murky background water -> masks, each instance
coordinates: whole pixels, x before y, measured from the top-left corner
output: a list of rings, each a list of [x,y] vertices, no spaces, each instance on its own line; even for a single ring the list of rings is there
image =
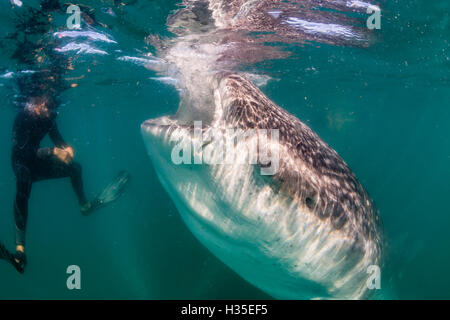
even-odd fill
[[[108,33],[118,43],[96,43],[96,48],[109,54],[68,53],[76,59],[75,70],[66,77],[76,78],[85,75],[82,79],[69,81],[78,85],[62,94],[63,105],[60,109],[58,123],[63,136],[75,148],[77,161],[83,165],[86,188],[91,196],[103,188],[120,169],[127,169],[134,178],[126,194],[113,205],[90,217],[82,217],[68,180],[45,181],[33,185],[27,236],[28,269],[24,276],[17,274],[10,265],[0,262],[0,298],[124,299],[270,298],[243,280],[206,250],[191,234],[181,220],[172,202],[158,181],[140,136],[140,124],[146,119],[176,112],[179,99],[176,90],[169,85],[150,79],[156,75],[136,63],[118,60],[120,56],[139,56],[149,51],[142,39],[149,34],[169,35],[165,23],[167,15],[175,9],[178,0],[137,1],[124,7],[111,16],[100,10],[112,7],[112,1],[78,1],[95,8],[101,22],[109,25]],[[289,58],[256,64],[252,69],[274,78],[262,89],[271,99],[309,125],[345,159],[372,197],[381,213],[388,243],[385,269],[382,273],[383,296],[397,298],[450,298],[450,211],[447,204],[450,191],[450,43],[450,4],[444,1],[387,1],[382,4],[382,24],[376,44],[366,49],[316,44],[289,46],[294,54]],[[10,165],[11,132],[15,111],[13,103],[17,90],[15,81],[20,65],[10,58],[14,43],[6,38],[15,28],[15,18],[23,8],[12,9],[9,1],[2,1],[0,8],[1,41],[0,70],[0,184],[0,240],[13,248],[13,200],[15,192],[15,179]],[[69,291],[66,287],[66,268],[74,263],[82,269],[82,291]],[[66,16],[62,15],[51,22],[56,26],[64,25]],[[38,1],[27,1],[26,5],[36,5]]]

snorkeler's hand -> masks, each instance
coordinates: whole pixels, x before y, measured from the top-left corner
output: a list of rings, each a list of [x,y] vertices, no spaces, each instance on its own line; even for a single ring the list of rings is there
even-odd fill
[[[55,147],[53,150],[54,150],[54,155],[59,159],[65,163],[68,164],[73,160],[74,156],[74,151],[72,147],[68,147],[64,148],[65,149]]]
[[[74,157],[74,149],[70,146],[67,147],[63,149],[67,152],[68,152],[72,162],[73,159]]]

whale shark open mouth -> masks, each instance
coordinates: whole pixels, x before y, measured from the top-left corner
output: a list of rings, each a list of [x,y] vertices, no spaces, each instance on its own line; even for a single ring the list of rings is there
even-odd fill
[[[171,79],[179,89],[181,101],[177,114],[145,121],[141,127],[143,138],[160,181],[174,202],[188,228],[215,255],[249,282],[276,298],[291,299],[308,299],[329,298],[352,299],[368,297],[367,270],[371,265],[381,265],[382,247],[382,234],[378,215],[368,195],[344,161],[304,123],[272,102],[243,74],[235,71],[238,64],[237,55],[247,62],[254,58],[241,53],[250,46],[262,44],[245,41],[247,31],[272,29],[273,33],[269,36],[299,42],[310,39],[340,45],[351,45],[364,42],[364,32],[353,33],[354,26],[344,25],[349,19],[329,19],[329,13],[305,12],[302,8],[317,5],[317,1],[305,1],[303,7],[284,1],[227,1],[212,0],[208,1],[184,1],[185,7],[168,19],[170,28],[174,26],[178,37],[160,46],[159,57],[168,67],[155,69],[164,78]],[[214,161],[224,156],[223,141],[232,140],[236,156],[232,162]],[[321,1],[333,8],[361,8],[361,5],[335,1]],[[259,61],[273,56],[273,48],[261,48]],[[261,161],[261,146],[269,150],[270,160]],[[257,132],[235,140],[236,132]],[[326,16],[315,20],[299,20],[307,16],[311,18],[322,14]],[[276,169],[266,175],[268,167]],[[209,161],[195,161],[207,157]]]

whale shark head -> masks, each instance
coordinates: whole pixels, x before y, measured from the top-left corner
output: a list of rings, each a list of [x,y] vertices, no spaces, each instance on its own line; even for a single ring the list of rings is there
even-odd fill
[[[246,78],[235,73],[217,73],[211,85],[213,100],[210,119],[200,129],[201,136],[195,133],[195,123],[177,115],[148,120],[142,124],[142,134],[160,181],[173,200],[186,224],[193,233],[208,249],[245,279],[276,298],[292,299],[305,298],[362,298],[368,296],[367,270],[370,266],[380,264],[382,243],[378,215],[365,191],[342,159],[309,128],[295,117],[277,106]],[[265,146],[278,162],[276,169],[268,175],[261,171],[269,162],[260,161],[258,143]],[[223,137],[233,141],[237,156],[232,162],[216,161],[223,158]],[[255,130],[275,130],[279,133],[264,140],[259,132],[237,141],[233,139],[237,131]],[[221,138],[203,140],[205,136],[217,135]],[[201,161],[207,153],[209,161]]]

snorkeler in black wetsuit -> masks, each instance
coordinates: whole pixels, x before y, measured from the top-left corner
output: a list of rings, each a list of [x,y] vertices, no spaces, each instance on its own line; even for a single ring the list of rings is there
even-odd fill
[[[14,213],[16,232],[16,251],[14,255],[9,254],[4,246],[0,243],[0,256],[10,261],[19,272],[23,273],[26,265],[25,246],[25,234],[28,215],[28,202],[33,182],[44,180],[69,177],[78,200],[82,214],[87,215],[96,209],[116,200],[122,193],[129,180],[129,173],[121,171],[114,181],[110,184],[92,201],[88,201],[84,192],[81,166],[73,160],[75,151],[63,140],[56,123],[56,104],[47,97],[37,96],[39,97],[30,97],[24,108],[18,112],[15,119],[13,129],[12,166],[16,177],[16,197],[14,203]],[[48,134],[55,145],[53,148],[40,148],[41,141]]]
[[[47,33],[51,28],[48,12],[61,9],[57,0],[42,0],[41,5],[41,10],[30,9],[17,27],[22,33],[17,32],[14,37],[23,36],[23,40],[19,41],[13,57],[21,63],[34,71],[25,73],[17,79],[20,93],[16,102],[19,108],[13,128],[12,165],[16,180],[16,196],[14,202],[14,209],[16,244],[16,250],[15,254],[10,253],[2,243],[0,243],[0,258],[9,262],[22,274],[26,266],[25,243],[25,236],[28,214],[28,203],[33,183],[42,180],[61,178],[70,178],[74,190],[77,196],[81,211],[86,216],[96,209],[114,201],[120,196],[129,180],[129,174],[123,170],[93,201],[87,201],[83,187],[81,166],[73,160],[75,151],[63,139],[56,124],[57,110],[60,104],[59,99],[60,94],[68,88],[63,76],[69,68],[70,62],[68,58],[63,55],[55,53],[56,43],[49,41],[42,43],[43,34]],[[41,148],[40,143],[47,134],[56,146],[52,148]],[[36,42],[28,39],[33,36],[37,37]]]
[[[14,204],[14,214],[16,226],[16,253],[15,258],[18,268],[23,270],[26,263],[24,251],[25,245],[25,233],[28,214],[28,201],[33,183],[42,180],[69,177],[76,194],[83,213],[88,213],[91,205],[86,199],[84,192],[80,165],[73,161],[74,151],[63,139],[57,127],[55,106],[45,97],[31,97],[26,105],[16,116],[13,129],[12,167],[16,176],[17,184],[16,196]],[[40,148],[40,141],[48,134],[56,146],[53,148]]]

